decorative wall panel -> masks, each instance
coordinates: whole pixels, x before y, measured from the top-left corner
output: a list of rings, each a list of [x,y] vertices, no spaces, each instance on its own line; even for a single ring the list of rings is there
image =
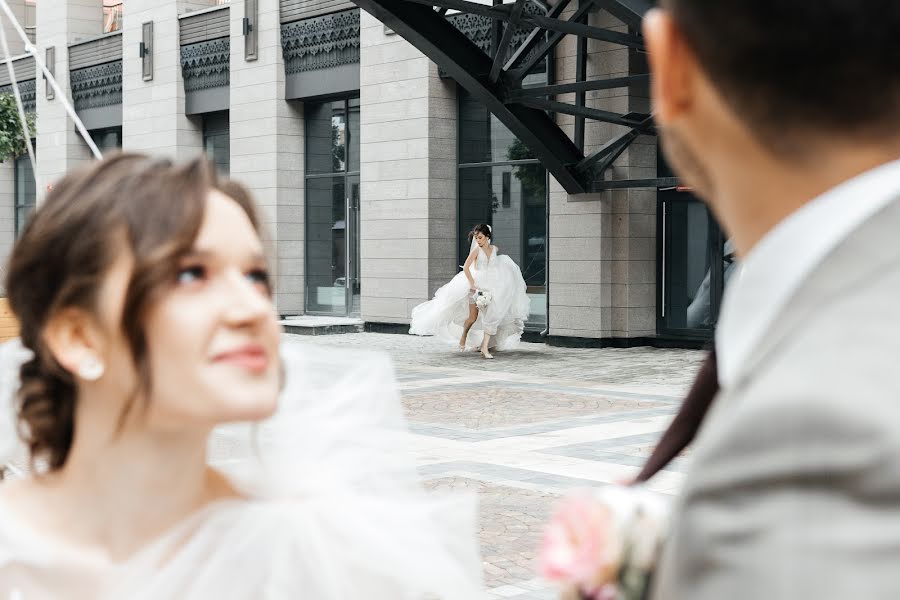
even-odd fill
[[[35,112],[36,108],[36,79],[31,79],[17,82],[24,108],[26,112]],[[12,83],[0,86],[0,94],[7,93],[13,94]]]
[[[282,25],[282,44],[286,73],[291,74],[332,68],[350,64],[359,63],[360,51],[360,16],[359,9],[346,11],[289,23]]]
[[[217,39],[181,46],[181,63],[184,82],[184,88],[186,92],[228,86],[230,82],[230,38],[225,37]]]
[[[122,103],[122,64],[121,60],[70,71],[70,81],[75,109],[79,111]]]

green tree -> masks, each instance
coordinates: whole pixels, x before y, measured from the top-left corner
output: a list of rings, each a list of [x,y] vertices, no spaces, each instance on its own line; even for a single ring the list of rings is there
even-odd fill
[[[1,93],[0,98],[0,163],[26,153],[26,142],[13,93]],[[25,113],[30,137],[34,138],[36,130],[35,113]]]
[[[541,174],[540,170],[534,168],[532,165],[514,167],[513,171],[517,179],[519,179],[523,187],[526,191],[539,190],[545,186],[545,181]],[[507,160],[517,160],[534,159],[534,155],[528,147],[516,138],[510,145],[507,150]]]

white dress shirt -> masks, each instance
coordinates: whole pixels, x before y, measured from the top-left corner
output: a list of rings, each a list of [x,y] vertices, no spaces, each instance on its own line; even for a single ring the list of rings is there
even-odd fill
[[[799,286],[828,253],[865,221],[900,196],[900,159],[880,166],[842,183],[809,202],[779,223],[756,244],[744,259],[738,272],[731,278],[723,300],[723,306],[715,338],[719,383],[724,389],[733,383],[751,352],[766,334],[772,322]]]

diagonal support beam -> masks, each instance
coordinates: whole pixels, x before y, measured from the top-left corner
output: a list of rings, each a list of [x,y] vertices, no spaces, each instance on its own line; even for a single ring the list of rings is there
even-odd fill
[[[640,134],[638,131],[633,129],[627,134],[617,148],[616,148],[605,157],[596,172],[596,176],[601,177],[602,179],[604,173],[612,164],[637,138]]]
[[[554,31],[538,51],[524,61],[520,69],[517,70],[517,75],[514,79],[513,86],[519,82],[558,45],[565,35],[565,32]],[[574,14],[570,17],[568,22],[573,23],[578,20],[587,15],[594,4],[594,0],[583,0]],[[561,23],[566,22],[555,18],[544,18],[555,23]]]
[[[630,130],[611,140],[596,150],[577,164],[574,169],[578,172],[583,173],[590,171],[597,162],[610,154],[615,152],[621,147],[627,147],[637,136],[634,130]]]
[[[496,84],[499,78],[504,62],[504,58],[518,26],[524,9],[525,0],[516,0],[516,2],[495,54],[492,67],[489,76],[491,83]]]
[[[534,28],[520,47],[514,53],[510,58],[504,68],[507,71],[511,71],[519,61],[534,49],[541,40],[545,32],[539,28]],[[559,0],[546,15],[551,18],[558,18],[568,6],[571,0]]]
[[[504,76],[494,85],[487,78],[492,66],[492,60],[449,22],[432,9],[433,3],[425,4],[411,0],[352,0],[355,4],[372,15],[405,39],[434,62],[471,94],[480,101],[520,140],[527,146],[569,194],[585,193],[588,188],[587,178],[573,172],[570,167],[582,160],[583,155],[571,140],[544,111],[517,104],[505,104],[501,98],[502,89],[506,84]],[[480,5],[490,11],[494,9]]]
[[[651,76],[643,74],[629,76],[590,81],[580,81],[572,83],[541,86],[530,86],[510,91],[507,96],[510,101],[533,97],[541,97],[553,95],[611,89],[649,82]]]
[[[518,103],[535,108],[577,116],[582,116],[596,120],[639,129],[649,129],[650,126],[644,121],[639,121],[631,119],[617,113],[586,107],[579,107],[575,105],[560,102],[544,100],[537,98],[524,98],[517,101]]]
[[[614,16],[634,30],[640,31],[643,17],[650,8],[652,8],[651,3],[646,0],[604,0],[604,8]]]

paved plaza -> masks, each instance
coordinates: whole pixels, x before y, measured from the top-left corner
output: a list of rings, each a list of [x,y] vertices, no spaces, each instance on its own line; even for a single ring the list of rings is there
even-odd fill
[[[678,406],[702,360],[703,352],[673,349],[572,349],[525,343],[515,352],[498,352],[494,361],[483,360],[477,353],[459,353],[433,339],[401,335],[364,333],[328,336],[297,336],[304,342],[329,346],[349,346],[387,351],[393,357],[406,411],[412,428],[420,471],[430,490],[465,490],[477,492],[480,500],[480,531],[486,583],[492,597],[531,600],[556,598],[554,591],[535,574],[535,560],[542,529],[557,498],[569,488],[602,485],[634,476]],[[678,492],[686,457],[681,457],[651,481],[650,488],[666,495]]]

